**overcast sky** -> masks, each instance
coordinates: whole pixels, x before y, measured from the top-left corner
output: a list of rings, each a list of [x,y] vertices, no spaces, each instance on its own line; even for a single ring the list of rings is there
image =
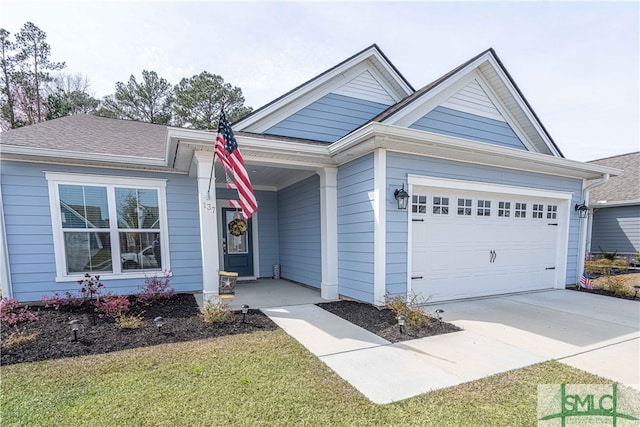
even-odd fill
[[[430,2],[213,2],[148,1],[74,2],[51,0],[42,3],[29,0],[0,0],[0,26],[14,34],[29,20],[45,32],[52,49],[51,60],[67,62],[66,72],[86,74],[95,97],[113,94],[116,81],[127,81],[132,73],[140,80],[142,70],[153,70],[173,84],[205,70],[222,76],[225,81],[241,88],[248,106],[258,108],[375,42],[416,90],[492,46],[550,134],[567,158],[585,161],[640,150],[640,7],[638,2]]]

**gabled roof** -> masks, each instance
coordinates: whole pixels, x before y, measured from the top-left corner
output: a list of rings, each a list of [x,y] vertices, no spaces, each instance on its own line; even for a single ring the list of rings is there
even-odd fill
[[[234,130],[256,133],[263,133],[268,129],[294,112],[298,111],[343,85],[347,77],[352,78],[363,72],[371,73],[376,81],[384,86],[393,104],[397,102],[414,92],[414,89],[389,60],[375,43],[337,65],[295,88],[271,102],[251,113],[233,124]]]
[[[635,204],[640,204],[640,152],[634,152],[601,159],[593,160],[586,163],[595,164],[619,169],[623,171],[620,175],[611,177],[605,184],[593,188],[590,193],[590,204],[594,207],[612,204],[621,204],[621,202],[635,202]]]
[[[390,108],[372,120],[401,126],[407,126],[435,107],[453,93],[457,86],[474,78],[486,86],[503,114],[511,126],[515,126],[519,134],[540,153],[564,157],[561,152],[500,60],[494,50],[490,48],[467,61]]]

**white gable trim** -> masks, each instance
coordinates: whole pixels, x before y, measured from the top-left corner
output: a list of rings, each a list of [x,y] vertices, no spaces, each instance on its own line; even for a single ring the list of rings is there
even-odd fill
[[[261,133],[303,108],[335,90],[364,72],[368,70],[396,102],[413,93],[412,89],[387,61],[377,48],[372,47],[344,63],[336,67],[325,74],[319,76],[272,103],[241,120],[234,125],[234,130]]]
[[[477,82],[497,110],[502,116],[504,121],[509,125],[528,151],[534,152],[538,151],[527,137],[523,130],[519,127],[517,122],[509,112],[502,102],[496,97],[489,85],[481,74],[476,70],[472,70],[464,74],[453,76],[456,79],[448,84],[441,84],[424,96],[429,98],[420,103],[420,98],[406,107],[397,114],[390,117],[383,121],[383,123],[407,128],[434,109],[440,105],[445,104],[448,99],[466,87],[473,82]]]

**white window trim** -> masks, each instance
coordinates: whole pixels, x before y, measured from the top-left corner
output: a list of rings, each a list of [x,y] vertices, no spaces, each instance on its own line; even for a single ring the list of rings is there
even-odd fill
[[[66,264],[64,238],[60,211],[59,184],[103,186],[101,187],[137,188],[157,190],[158,194],[162,260],[163,264],[163,270],[170,271],[170,259],[166,191],[166,179],[160,179],[98,175],[63,173],[45,171],[45,177],[48,182],[49,196],[54,248],[56,264],[56,282],[65,282],[76,281],[80,277],[84,276],[84,272],[70,274],[66,272]],[[149,275],[149,270],[122,271],[117,263],[113,263],[113,272],[96,272],[103,280],[116,279],[133,279],[144,278]],[[112,246],[112,257],[119,259],[119,245]],[[110,211],[114,202],[109,198]]]

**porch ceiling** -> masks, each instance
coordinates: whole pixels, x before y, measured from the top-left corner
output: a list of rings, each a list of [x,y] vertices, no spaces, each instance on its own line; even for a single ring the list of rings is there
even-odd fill
[[[269,165],[254,164],[247,160],[245,164],[250,177],[251,183],[255,190],[279,190],[315,174],[315,170],[295,169]],[[225,187],[225,177],[224,172],[219,162],[216,162],[215,166],[216,186]]]

